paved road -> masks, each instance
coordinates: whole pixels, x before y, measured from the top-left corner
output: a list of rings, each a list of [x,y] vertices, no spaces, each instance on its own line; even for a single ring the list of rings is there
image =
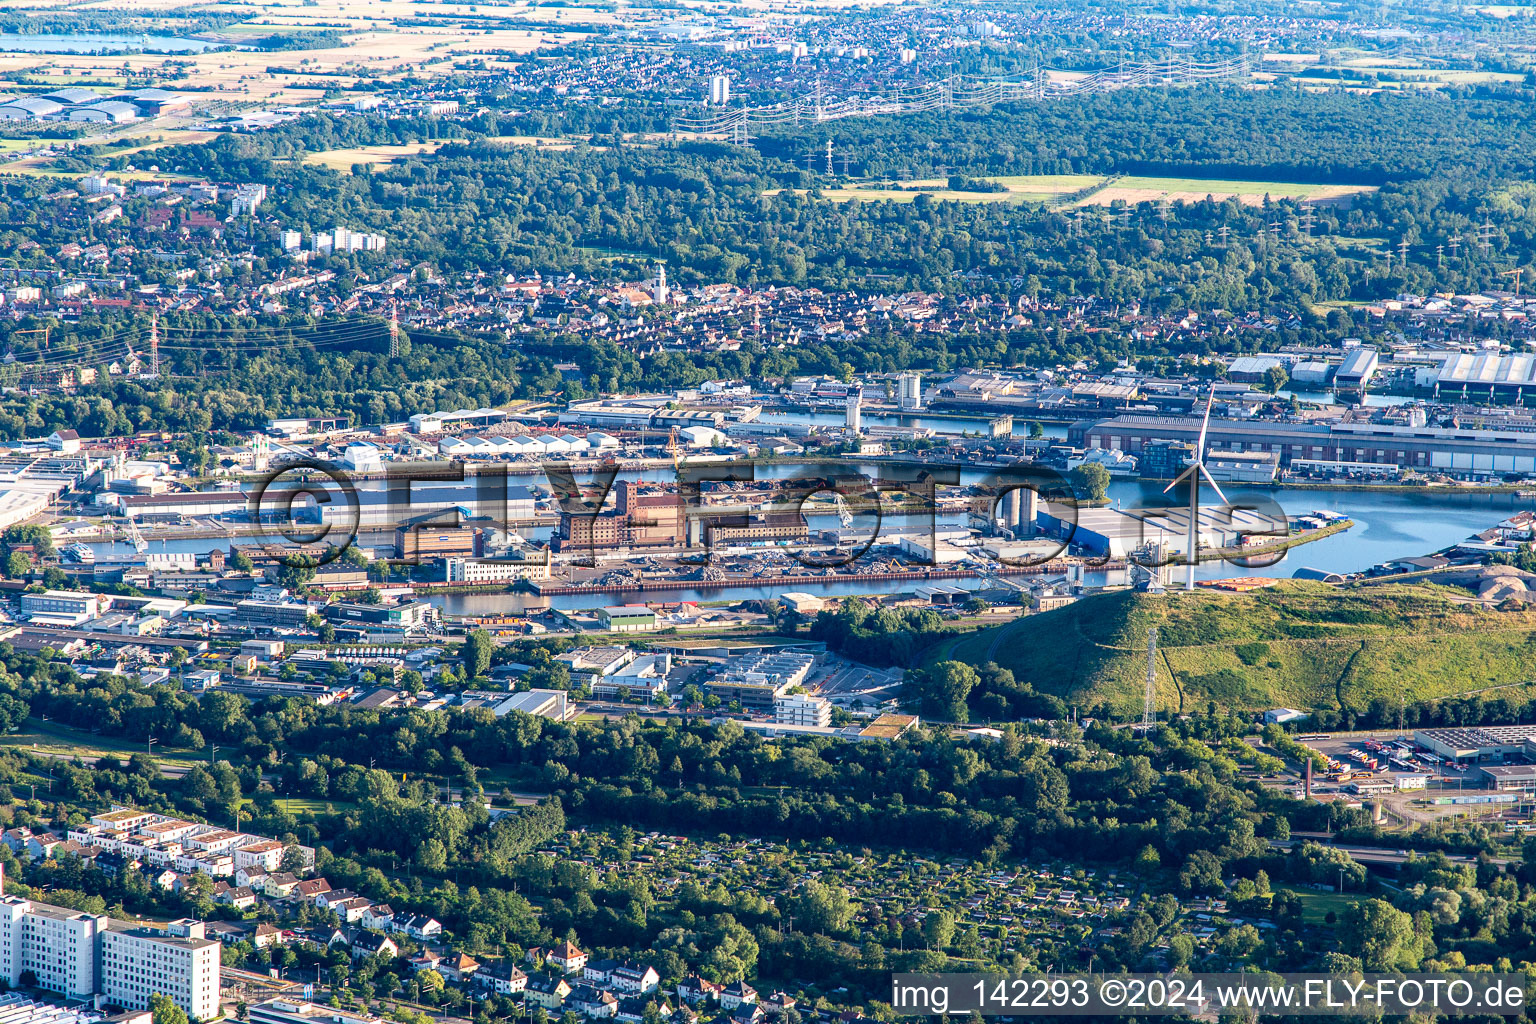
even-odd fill
[[[1341,851],[1360,863],[1366,865],[1395,866],[1406,862],[1415,852],[1420,856],[1426,856],[1429,851],[1412,851],[1407,849],[1356,844],[1340,845],[1328,840],[1324,833],[1293,833],[1291,840],[1271,840],[1270,845],[1272,849],[1288,851],[1300,842],[1314,841]],[[1459,863],[1476,863],[1477,857],[1467,854],[1446,853],[1447,859]],[[1505,866],[1520,863],[1520,858],[1494,857],[1491,862]]]

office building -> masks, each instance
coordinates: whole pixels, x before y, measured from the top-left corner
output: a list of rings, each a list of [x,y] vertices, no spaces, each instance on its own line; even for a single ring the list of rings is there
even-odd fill
[[[77,626],[102,614],[111,599],[89,592],[50,590],[42,594],[23,594],[21,598],[21,611],[34,623],[64,626]]]

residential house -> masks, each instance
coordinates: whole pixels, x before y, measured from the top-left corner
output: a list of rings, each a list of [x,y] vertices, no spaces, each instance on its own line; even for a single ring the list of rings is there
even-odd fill
[[[364,897],[354,895],[347,899],[338,901],[334,900],[328,902],[327,908],[336,914],[346,924],[355,924],[360,922],[372,905],[371,901]]]
[[[528,979],[525,988],[525,1001],[549,1011],[561,1010],[572,990],[570,984],[562,977],[539,974]]]
[[[644,995],[655,991],[659,987],[660,975],[652,966],[623,963],[612,969],[610,973],[610,987],[616,992],[627,995]]]
[[[216,940],[225,945],[236,945],[247,937],[248,927],[243,922],[205,922],[204,931],[207,938]]]
[[[248,886],[229,886],[225,883],[219,883],[225,885],[225,889],[216,892],[214,898],[216,903],[229,906],[242,911],[255,905],[257,901],[255,891]]]
[[[781,990],[777,990],[771,995],[758,1003],[767,1014],[787,1017],[788,1013],[796,1008],[797,1000],[792,996]]]
[[[570,994],[567,1001],[572,1009],[588,1018],[599,1019],[616,1017],[619,1000],[613,993],[583,984],[575,988]]]
[[[283,872],[274,872],[267,875],[262,881],[262,890],[267,897],[274,899],[286,898],[297,888],[300,880],[291,873]]]
[[[379,931],[385,931],[389,930],[394,920],[394,913],[388,904],[375,904],[368,907],[363,913],[360,919],[360,924],[367,929]]]
[[[597,987],[608,987],[613,969],[621,966],[621,961],[603,958],[605,959],[590,959],[585,965],[582,972],[582,981]]]
[[[753,1004],[757,1002],[758,994],[756,990],[742,981],[738,980],[727,985],[719,991],[719,999],[721,1007],[728,1011],[733,1011],[745,1004]]]
[[[567,940],[547,952],[545,959],[546,964],[567,974],[579,972],[583,970],[589,959],[589,955]]]
[[[317,895],[314,899],[314,905],[321,910],[333,909],[334,904],[343,903],[359,896],[354,892],[348,889],[339,889],[337,890],[328,890]]]
[[[443,959],[437,967],[438,972],[447,980],[458,982],[468,981],[480,968],[479,962],[463,952],[455,954],[451,954]]]
[[[250,936],[253,946],[259,949],[281,943],[283,938],[283,932],[275,926],[266,922],[259,922],[252,931]]]
[[[299,901],[313,903],[316,896],[331,891],[331,886],[325,878],[314,878],[300,881],[291,893],[289,898]]]
[[[484,966],[474,974],[474,979],[477,984],[497,995],[512,995],[524,991],[528,983],[528,975],[509,960],[504,959]]]
[[[623,1024],[644,1024],[646,1007],[655,1001],[664,1021],[674,1013],[674,1009],[665,998],[658,1001],[651,998],[631,997],[620,1000],[615,1019]]]
[[[676,990],[679,999],[691,1004],[701,1004],[719,1001],[722,986],[696,975],[691,975],[678,983]]]
[[[27,839],[25,849],[27,857],[34,860],[40,860],[47,859],[53,856],[55,850],[64,843],[64,839],[52,833],[45,832],[32,835]]]
[[[16,856],[21,856],[26,852],[28,842],[33,836],[32,829],[25,827],[18,827],[4,831],[4,843]]]
[[[442,932],[442,924],[430,916],[418,914],[396,914],[390,928],[393,931],[404,934],[418,941],[427,941],[439,937]]]
[[[355,936],[351,944],[351,955],[353,959],[360,959],[371,956],[398,957],[400,952],[398,946],[387,936],[381,933],[370,931],[362,931]]]
[[[236,867],[233,877],[237,885],[248,886],[254,889],[263,888],[265,879],[268,873],[264,868],[252,866]]]

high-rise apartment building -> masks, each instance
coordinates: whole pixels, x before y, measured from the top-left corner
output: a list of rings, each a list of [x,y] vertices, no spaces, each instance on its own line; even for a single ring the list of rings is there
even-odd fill
[[[168,996],[194,1020],[210,1020],[220,1013],[220,943],[205,936],[202,923],[188,920],[173,921],[164,930],[115,921],[108,917],[35,902],[21,897],[0,895],[0,978],[13,987],[31,985],[72,998],[86,998],[100,994],[108,1003],[132,1010],[146,1009],[153,994]]]

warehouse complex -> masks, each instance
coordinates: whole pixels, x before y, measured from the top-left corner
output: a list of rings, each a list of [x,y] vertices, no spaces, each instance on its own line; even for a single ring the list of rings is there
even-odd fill
[[[1536,473],[1536,434],[1506,430],[1398,426],[1372,423],[1211,420],[1208,437],[1212,458],[1218,452],[1269,452],[1278,455],[1281,468],[1311,461],[1337,466],[1381,467],[1434,471],[1474,480],[1509,473]],[[1072,443],[1092,448],[1116,449],[1135,455],[1154,442],[1194,442],[1199,436],[1201,424],[1198,418],[1130,414],[1074,425],[1068,433]]]
[[[1499,725],[1491,726],[1433,728],[1414,731],[1413,741],[1443,759],[1462,763],[1501,762],[1512,756],[1536,758],[1536,725]]]

